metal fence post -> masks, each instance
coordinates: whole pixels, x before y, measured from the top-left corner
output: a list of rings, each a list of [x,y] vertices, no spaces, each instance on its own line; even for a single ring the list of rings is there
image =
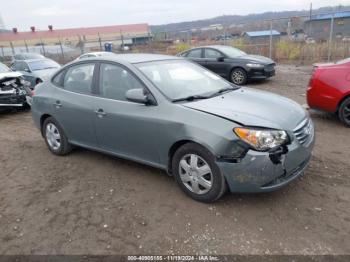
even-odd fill
[[[327,61],[329,62],[331,58],[332,52],[332,42],[333,38],[334,22],[334,13],[333,13],[331,18],[330,33],[329,39],[328,52],[328,56]]]
[[[2,47],[1,45],[2,57],[5,58],[4,49],[3,45]]]
[[[43,55],[46,56],[46,52],[43,41],[42,42],[42,38],[40,38],[41,45],[42,47]]]
[[[26,52],[29,52],[28,47],[26,40],[24,40],[25,45],[26,49]]]
[[[98,34],[98,39],[100,47],[100,51],[102,51],[103,50],[102,45],[102,43],[101,38],[99,32]]]
[[[272,58],[272,41],[273,43],[272,38],[272,31],[273,21],[271,18],[270,23],[270,30],[269,45],[269,56],[271,60]]]
[[[64,60],[64,52],[61,39],[59,37],[59,41],[61,52],[63,62]]]
[[[15,50],[12,42],[10,42],[11,50],[12,50],[12,54],[15,55]]]
[[[121,48],[122,52],[126,51],[124,49],[124,36],[122,30],[120,30],[121,40]]]
[[[224,26],[224,45],[226,45],[226,26]]]

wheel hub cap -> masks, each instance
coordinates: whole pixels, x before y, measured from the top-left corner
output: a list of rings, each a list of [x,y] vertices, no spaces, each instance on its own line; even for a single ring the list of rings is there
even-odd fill
[[[194,154],[188,154],[181,158],[179,165],[179,172],[182,182],[186,187],[190,191],[197,194],[205,194],[211,189],[213,180],[212,172],[210,167],[206,161],[198,155]]]
[[[235,71],[234,73],[233,71],[232,77],[232,81],[237,84],[241,84],[243,82],[244,78],[244,77],[243,73],[239,71]]]
[[[52,148],[54,150],[58,150],[60,147],[61,143],[61,139],[59,131],[56,126],[52,123],[49,123],[46,127],[45,136],[46,134],[46,139],[51,149]]]

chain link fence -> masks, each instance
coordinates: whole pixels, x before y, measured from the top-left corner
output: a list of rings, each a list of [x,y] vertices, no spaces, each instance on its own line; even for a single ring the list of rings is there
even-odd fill
[[[324,61],[336,61],[350,56],[350,11],[343,11],[341,12],[326,13],[314,15],[286,17],[266,20],[249,23],[226,25],[213,25],[203,28],[191,28],[179,31],[158,32],[154,33],[154,39],[159,42],[169,40],[173,40],[175,44],[162,51],[172,54],[182,51],[187,48],[205,45],[219,44],[230,45],[240,49],[248,53],[269,57],[279,62],[285,63],[308,64]]]

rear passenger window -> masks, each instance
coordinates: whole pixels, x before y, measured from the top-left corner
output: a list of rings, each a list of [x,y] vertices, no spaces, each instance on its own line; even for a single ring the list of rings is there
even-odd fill
[[[87,94],[91,94],[94,69],[95,64],[81,64],[74,66],[70,67],[65,75],[63,83],[63,86],[66,90],[78,93]]]

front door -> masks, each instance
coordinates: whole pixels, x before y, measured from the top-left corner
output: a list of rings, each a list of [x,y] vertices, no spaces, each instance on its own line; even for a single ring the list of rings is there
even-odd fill
[[[220,52],[214,49],[209,48],[205,48],[204,51],[205,63],[205,67],[217,74],[223,77],[227,77],[228,74],[227,63],[225,60],[225,56]]]
[[[156,118],[158,107],[135,103],[127,101],[126,96],[126,92],[131,89],[145,89],[144,85],[127,68],[115,63],[100,63],[99,90],[99,96],[94,102],[94,106],[95,114],[94,121],[99,147],[104,150],[126,157],[146,162],[159,163],[159,155],[157,149],[159,134],[159,126]]]

